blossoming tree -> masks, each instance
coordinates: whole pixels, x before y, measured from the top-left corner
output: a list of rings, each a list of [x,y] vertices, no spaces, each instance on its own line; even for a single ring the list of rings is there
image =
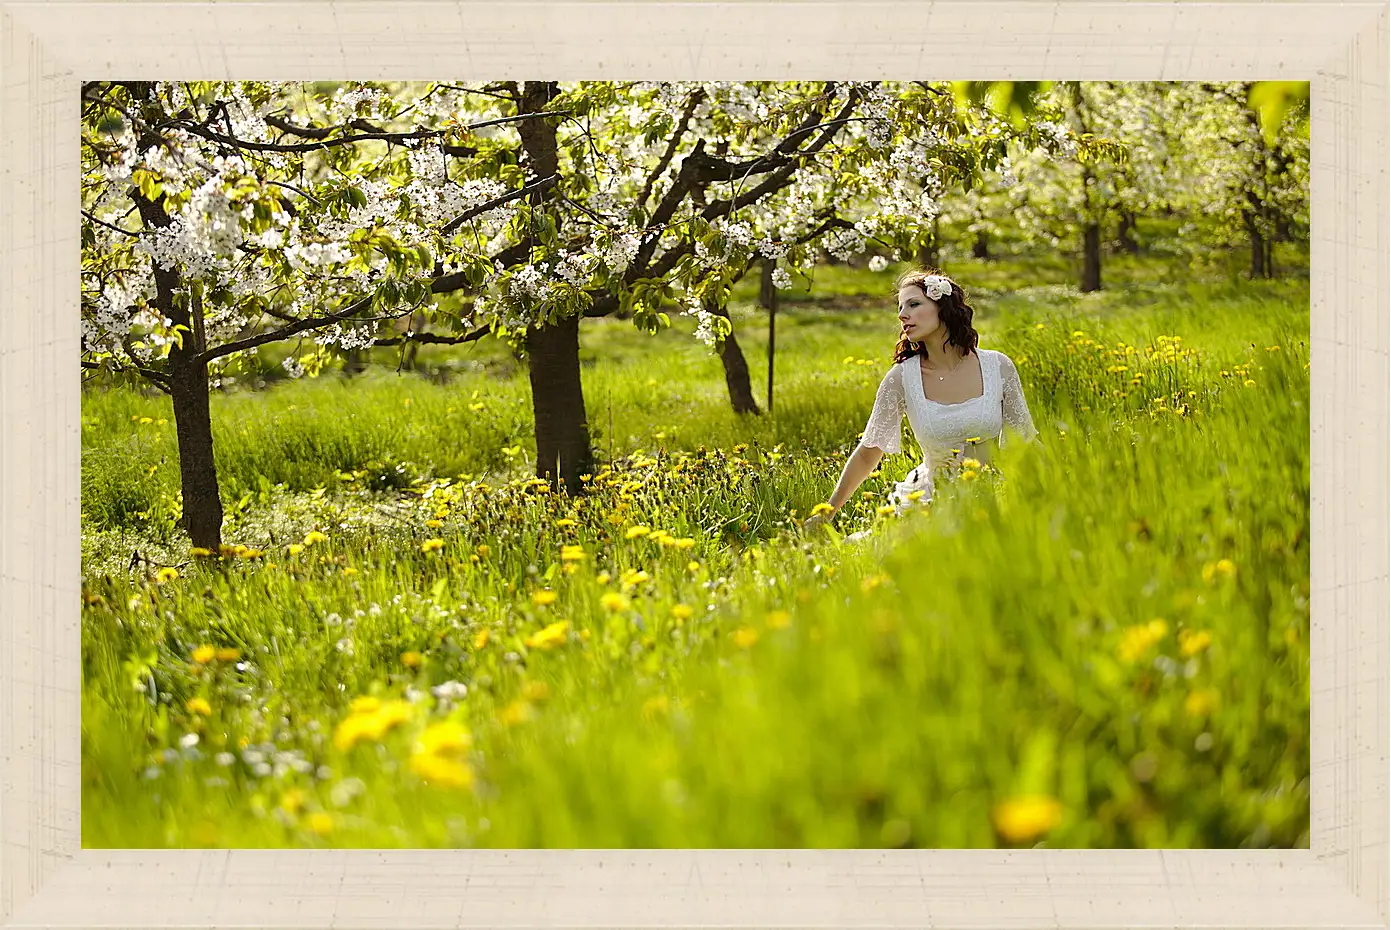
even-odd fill
[[[940,193],[997,165],[1010,144],[1053,152],[1071,146],[1101,156],[1119,151],[1113,143],[1050,132],[961,103],[943,86],[870,82],[674,83],[506,81],[470,84],[349,84],[93,82],[83,87],[83,364],[87,369],[134,373],[170,394],[177,427],[185,527],[196,546],[219,546],[222,520],[211,432],[209,391],[263,345],[294,340],[290,373],[314,375],[333,354],[376,345],[465,342],[491,335],[526,355],[532,393],[538,475],[576,491],[593,464],[579,365],[580,319],[622,312],[650,333],[669,326],[672,309],[695,317],[697,337],[714,346],[729,329],[721,309],[733,281],[755,260],[773,261],[773,283],[786,287],[793,271],[810,271],[818,246],[853,254],[871,237],[911,255],[928,235]],[[401,334],[390,325],[411,316],[430,326]]]

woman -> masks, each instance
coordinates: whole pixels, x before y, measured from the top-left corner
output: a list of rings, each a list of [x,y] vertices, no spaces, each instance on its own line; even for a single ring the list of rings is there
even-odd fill
[[[809,529],[833,518],[887,453],[899,453],[902,421],[906,414],[923,453],[923,461],[891,492],[890,501],[900,511],[914,502],[925,504],[932,499],[935,472],[954,474],[966,457],[984,464],[990,460],[984,441],[997,437],[1003,445],[1003,427],[1007,425],[1031,441],[1038,435],[1022,392],[1017,368],[1003,352],[977,348],[978,336],[971,323],[973,312],[961,287],[945,275],[915,270],[897,280],[901,338],[895,349],[895,363],[881,382],[864,435],[847,462],[829,501],[830,513],[817,513],[804,524]]]

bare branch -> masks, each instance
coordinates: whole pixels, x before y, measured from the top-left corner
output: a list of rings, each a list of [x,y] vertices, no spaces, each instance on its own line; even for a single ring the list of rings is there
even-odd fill
[[[143,367],[122,365],[116,362],[113,371],[117,373],[134,372],[154,383],[167,393],[170,381],[169,377],[164,373]],[[107,367],[100,363],[83,360],[80,365],[83,369],[99,371],[107,371]]]
[[[94,222],[113,231],[120,233],[133,238],[139,238],[140,233],[123,229],[98,218],[87,210],[82,210],[82,215]]]
[[[394,346],[408,343],[429,344],[454,345],[474,342],[487,336],[491,333],[491,327],[484,326],[465,334],[454,336],[444,336],[428,333],[420,333],[408,334],[404,336],[375,340],[374,345],[379,347]]]
[[[176,122],[172,124],[209,140],[235,148],[251,151],[262,151],[288,153],[303,153],[314,152],[364,141],[384,141],[403,144],[407,141],[442,137],[453,131],[471,132],[489,126],[540,118],[553,118],[560,114],[543,111],[493,119],[450,130],[419,130],[399,133],[369,132],[301,144],[285,144],[252,142],[215,132],[201,125]],[[318,132],[316,128],[305,132]],[[287,126],[292,125],[279,120]]]

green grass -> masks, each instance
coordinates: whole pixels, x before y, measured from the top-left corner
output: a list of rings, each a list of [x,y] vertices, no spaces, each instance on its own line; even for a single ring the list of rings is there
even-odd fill
[[[493,344],[420,353],[424,375],[383,369],[214,395],[215,452],[228,510],[226,539],[262,554],[195,558],[178,532],[175,442],[168,402],[120,388],[88,392],[83,405],[83,832],[85,846],[1012,846],[1303,846],[1308,844],[1308,294],[1304,278],[1265,283],[1175,278],[1171,264],[1136,262],[1131,283],[1083,298],[1056,268],[1008,259],[954,270],[975,298],[983,344],[1015,357],[1043,444],[999,449],[994,473],[945,485],[929,511],[892,519],[876,512],[889,486],[915,463],[910,455],[889,456],[838,521],[838,530],[872,529],[864,541],[802,536],[795,526],[828,493],[867,416],[894,337],[892,275],[836,266],[818,270],[816,300],[789,299],[780,313],[774,413],[746,419],[731,414],[718,361],[681,331],[646,337],[619,320],[585,324],[585,394],[603,468],[590,495],[570,500],[529,484],[530,409],[524,372]],[[766,320],[737,291],[733,317],[762,403]],[[128,567],[132,549],[180,571],[173,580]],[[202,646],[237,650],[237,659],[194,661]],[[467,693],[442,705],[430,689],[450,683]],[[356,726],[363,738],[348,748],[333,738]],[[582,560],[562,562],[562,546],[580,546]],[[350,709],[364,695],[387,709]]]

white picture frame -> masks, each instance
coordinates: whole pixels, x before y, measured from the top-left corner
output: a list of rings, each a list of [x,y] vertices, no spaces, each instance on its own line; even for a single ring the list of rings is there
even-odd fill
[[[1388,117],[1388,7],[1382,2],[800,2],[521,2],[92,2],[0,0],[0,667],[0,927],[461,927],[465,926],[1386,927],[1388,923]],[[117,851],[81,849],[79,706],[79,82],[97,79],[484,79],[541,77],[643,79],[1308,79],[1311,83],[1311,849],[1280,851],[747,851]]]

